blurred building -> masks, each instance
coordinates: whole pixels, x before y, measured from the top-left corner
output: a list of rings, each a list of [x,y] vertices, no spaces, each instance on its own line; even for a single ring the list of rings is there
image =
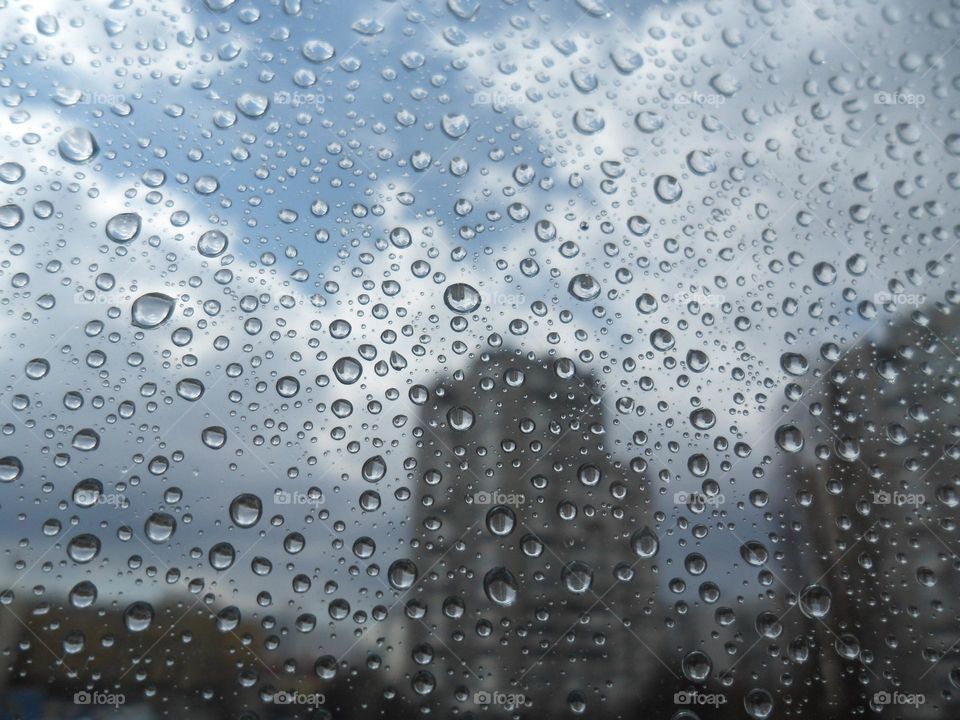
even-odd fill
[[[483,703],[504,710],[522,695],[533,713],[543,717],[565,715],[581,701],[603,717],[625,716],[641,706],[663,667],[653,655],[663,641],[652,617],[654,586],[650,559],[640,559],[632,550],[631,538],[650,524],[649,498],[641,475],[616,459],[606,443],[603,389],[594,376],[577,372],[571,360],[545,360],[505,351],[480,355],[467,367],[429,388],[419,386],[410,393],[419,404],[418,498],[413,524],[415,560],[421,579],[395,611],[403,625],[394,636],[401,659],[393,669],[404,694],[448,717],[452,707],[463,713],[479,712]]]
[[[960,392],[960,320],[954,307],[938,304],[925,306],[871,333],[835,363],[814,395],[804,399],[812,414],[806,443],[815,447],[795,469],[796,521],[802,524],[801,542],[792,549],[803,572],[798,585],[816,584],[830,592],[830,611],[821,618],[807,617],[798,636],[814,638],[821,648],[814,654],[822,713],[878,711],[882,717],[956,718],[960,704],[955,698],[960,677],[960,620],[956,607],[960,584],[956,508],[960,498],[960,410],[957,399]]]

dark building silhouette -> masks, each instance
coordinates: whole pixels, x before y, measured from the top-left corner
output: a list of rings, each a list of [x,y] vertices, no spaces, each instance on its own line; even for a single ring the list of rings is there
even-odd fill
[[[955,305],[936,304],[925,306],[876,329],[834,364],[813,397],[804,399],[811,413],[803,462],[790,472],[796,500],[794,521],[802,524],[801,542],[790,549],[803,573],[797,585],[815,583],[830,591],[830,610],[823,618],[803,618],[794,625],[795,636],[818,646],[809,659],[817,671],[808,681],[821,691],[816,695],[819,712],[829,717],[880,713],[879,717],[957,718],[960,647],[960,564],[956,507],[960,501],[960,406],[960,322]]]
[[[512,696],[523,695],[532,714],[543,717],[565,716],[581,701],[601,717],[625,716],[643,705],[663,668],[651,651],[660,651],[662,627],[654,625],[651,559],[640,559],[632,550],[631,537],[650,524],[649,497],[641,475],[616,459],[607,445],[602,385],[592,375],[578,373],[572,361],[500,352],[482,354],[468,367],[430,388],[415,388],[411,396],[420,395],[419,494],[413,525],[415,561],[422,577],[401,608],[394,669],[404,695],[414,706],[428,705],[441,716],[480,711],[484,692],[501,711]]]

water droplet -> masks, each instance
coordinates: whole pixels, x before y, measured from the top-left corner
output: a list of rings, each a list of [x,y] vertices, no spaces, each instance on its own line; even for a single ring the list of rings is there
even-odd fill
[[[682,195],[682,188],[677,178],[671,175],[660,175],[655,179],[654,190],[656,195],[660,201],[669,204],[676,202]]]
[[[516,579],[512,573],[504,567],[500,566],[492,569],[485,576],[483,582],[484,591],[488,599],[497,606],[504,607],[510,607],[516,603],[519,592]]]
[[[203,395],[205,391],[205,387],[201,381],[193,378],[185,378],[177,383],[176,390],[178,395],[182,398],[191,402],[199,400]]]
[[[84,533],[76,536],[70,540],[67,549],[68,556],[75,562],[82,564],[89,562],[96,558],[100,554],[101,544],[99,538],[91,534]]]
[[[450,409],[447,414],[447,421],[451,429],[457,432],[465,432],[469,430],[474,426],[475,416],[473,412],[470,408],[463,406],[458,406]]]
[[[97,479],[90,478],[79,481],[75,486],[73,492],[73,499],[75,504],[79,507],[84,508],[88,508],[97,504],[103,492],[103,484]]]
[[[76,164],[86,163],[95,157],[99,151],[99,147],[94,137],[90,131],[82,127],[75,127],[61,135],[58,145],[58,150],[61,157],[68,162]]]
[[[222,571],[229,569],[234,564],[236,553],[234,548],[230,543],[222,542],[213,546],[208,553],[208,559],[210,564],[215,570]]]
[[[455,312],[463,314],[472,312],[478,308],[481,303],[481,297],[479,292],[471,285],[464,283],[455,283],[448,286],[444,293],[444,302],[449,309]]]
[[[764,565],[768,558],[768,551],[759,541],[748,541],[741,546],[740,551],[741,558],[750,565],[756,567],[760,567]]]
[[[595,299],[600,295],[601,287],[598,281],[590,274],[583,273],[575,276],[571,279],[568,285],[568,291],[572,296],[581,301],[587,301]]]
[[[582,594],[588,592],[592,586],[593,578],[593,572],[591,568],[583,562],[577,561],[573,561],[566,564],[561,571],[561,581],[564,587],[569,591],[575,594]]]
[[[100,437],[97,432],[90,428],[84,428],[76,432],[71,443],[72,447],[83,452],[90,452],[95,450],[99,447],[100,441]]]
[[[91,581],[81,581],[72,588],[69,593],[69,601],[72,606],[79,609],[90,607],[95,603],[98,595],[97,587]]]
[[[152,606],[148,603],[141,601],[137,601],[128,606],[124,613],[124,623],[128,631],[135,633],[143,632],[149,628],[152,623],[154,616],[154,612]]]
[[[226,234],[216,229],[212,229],[203,233],[198,240],[197,245],[198,252],[205,257],[211,258],[219,256],[227,249],[228,241]]]
[[[298,380],[291,376],[283,376],[277,380],[276,385],[277,394],[281,397],[286,398],[291,398],[296,396],[299,392],[300,388],[300,384]]]
[[[744,707],[748,715],[754,720],[765,720],[770,717],[773,711],[774,705],[772,697],[766,690],[760,689],[752,689],[744,697]]]
[[[574,119],[574,126],[580,133],[588,135],[597,133],[604,129],[605,125],[604,119],[595,108],[584,108],[575,112]]]
[[[217,450],[222,448],[226,444],[227,438],[226,430],[221,426],[210,426],[202,430],[201,435],[201,439],[204,445],[211,449]]]
[[[824,617],[829,613],[832,597],[830,593],[827,589],[819,585],[813,584],[805,587],[801,592],[799,598],[800,608],[804,615],[813,618],[820,618]]]
[[[462,114],[445,114],[441,121],[441,126],[445,134],[452,139],[458,139],[464,136],[469,130],[470,126],[470,122],[467,116]]]
[[[807,358],[803,355],[798,353],[788,352],[782,354],[780,362],[782,369],[791,376],[802,376],[808,371],[809,367]]]
[[[317,39],[310,39],[302,47],[302,53],[305,59],[315,63],[321,63],[330,59],[334,56],[335,52],[334,46],[325,41]]]
[[[44,378],[50,372],[50,364],[46,359],[40,358],[34,358],[27,363],[25,367],[25,373],[28,379],[33,380],[39,380]]]
[[[710,658],[706,653],[699,651],[693,651],[684,656],[681,664],[681,668],[684,675],[690,681],[699,683],[707,680],[711,674],[712,668],[712,662]]]
[[[0,482],[7,483],[13,482],[19,479],[23,471],[23,466],[21,461],[16,456],[5,456],[0,459]]]
[[[787,453],[798,453],[804,448],[804,437],[800,429],[793,425],[786,424],[777,428],[775,435],[775,440],[778,446]]]
[[[157,292],[152,292],[143,295],[135,300],[132,306],[132,324],[137,327],[145,329],[153,329],[163,324],[172,316],[175,306],[175,300],[170,296]]]
[[[663,352],[667,351],[673,348],[675,343],[674,335],[664,328],[658,328],[650,334],[650,344],[657,350]]]
[[[141,216],[134,212],[128,212],[115,215],[106,224],[105,231],[108,238],[117,243],[126,243],[136,238],[141,230]]]
[[[264,94],[248,92],[240,95],[236,102],[237,109],[244,115],[249,118],[254,119],[262,117],[267,111],[270,105],[268,96]]]
[[[173,516],[167,513],[161,512],[154,512],[146,520],[144,526],[144,532],[148,540],[156,544],[161,544],[165,543],[172,537],[176,530],[177,524]]]
[[[400,559],[393,562],[388,569],[388,577],[389,583],[394,589],[401,590],[406,590],[413,586],[417,579],[418,573],[416,565],[410,559]]]
[[[691,171],[698,175],[704,175],[712,173],[716,171],[716,166],[710,154],[699,150],[693,150],[686,156],[687,164]]]
[[[492,535],[500,537],[506,536],[514,531],[516,524],[516,517],[514,512],[509,508],[502,505],[492,507],[487,513],[486,518],[486,525],[488,530]]]
[[[229,512],[231,519],[238,527],[245,528],[252,527],[258,523],[261,517],[262,511],[262,502],[258,496],[250,493],[244,493],[234,498],[231,502],[229,508]]]
[[[10,230],[19,227],[23,220],[24,215],[22,210],[19,205],[13,204],[7,204],[0,207],[0,229]]]
[[[648,526],[640,530],[635,532],[632,536],[630,541],[633,551],[639,558],[648,559],[654,557],[657,553],[659,549],[659,540],[657,536]]]
[[[650,111],[640,111],[635,118],[635,123],[638,129],[646,133],[652,133],[662,129],[664,122],[662,118],[658,113]]]
[[[350,385],[354,383],[361,377],[362,371],[362,365],[354,358],[346,356],[337,360],[333,367],[334,374],[338,381],[345,385]]]
[[[367,459],[364,463],[361,472],[363,479],[369,482],[374,483],[378,482],[384,478],[387,472],[387,466],[385,461],[382,456],[377,455]]]

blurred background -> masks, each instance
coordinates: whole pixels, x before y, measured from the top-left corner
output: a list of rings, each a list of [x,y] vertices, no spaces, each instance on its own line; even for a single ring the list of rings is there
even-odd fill
[[[0,17],[0,718],[577,717],[687,720],[840,717],[951,719],[958,715],[958,367],[956,191],[960,186],[957,3],[675,2],[572,0],[153,1],[8,0]]]

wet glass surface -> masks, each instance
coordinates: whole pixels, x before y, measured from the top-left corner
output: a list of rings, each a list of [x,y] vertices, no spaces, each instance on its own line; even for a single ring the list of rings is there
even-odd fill
[[[0,718],[510,718],[954,718],[960,716],[960,413],[960,296],[956,263],[960,233],[960,4],[785,1],[645,3],[608,0],[50,1],[0,0]]]

